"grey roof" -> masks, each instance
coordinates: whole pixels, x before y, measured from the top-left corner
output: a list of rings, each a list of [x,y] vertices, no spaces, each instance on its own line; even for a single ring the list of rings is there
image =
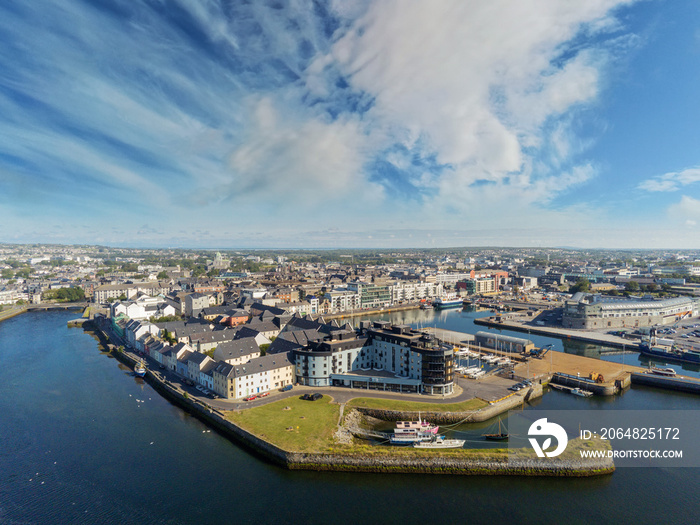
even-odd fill
[[[212,371],[212,376],[216,373],[221,375],[225,377],[234,376],[235,366],[222,361],[217,361]]]
[[[188,362],[192,362],[202,365],[200,364],[208,358],[206,354],[198,352],[193,352],[191,356],[189,356]]]
[[[292,364],[289,359],[288,354],[284,353],[278,354],[268,355],[254,359],[243,365],[236,365],[235,368],[234,373],[236,377],[241,377],[249,375],[272,370],[289,366]]]
[[[205,343],[220,343],[226,341],[232,341],[235,336],[235,330],[215,330],[217,331],[201,332],[192,334],[189,336],[192,343],[196,342]]]
[[[214,359],[221,360],[235,359],[251,355],[260,352],[259,347],[254,338],[248,337],[246,338],[238,339],[221,343],[216,348],[214,354]]]
[[[261,321],[255,319],[245,325],[244,326],[257,331],[262,332],[279,331],[281,328],[274,323],[270,321]]]

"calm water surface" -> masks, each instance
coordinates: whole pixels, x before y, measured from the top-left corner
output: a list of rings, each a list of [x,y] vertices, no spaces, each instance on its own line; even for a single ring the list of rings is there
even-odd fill
[[[99,349],[96,341],[80,329],[65,327],[75,313],[28,313],[0,324],[0,524],[125,523],[151,524],[286,523],[415,523],[425,520],[456,523],[593,523],[700,523],[698,469],[621,469],[605,478],[560,480],[507,477],[478,477],[288,472],[253,456],[159,397],[151,388]],[[553,392],[538,402],[542,408],[661,409],[700,409],[700,400],[694,396],[636,388],[616,398],[585,400]],[[468,331],[456,311],[444,316],[457,330]]]

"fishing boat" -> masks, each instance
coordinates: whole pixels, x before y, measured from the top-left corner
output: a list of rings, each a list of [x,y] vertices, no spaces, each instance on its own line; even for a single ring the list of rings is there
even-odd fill
[[[434,449],[457,448],[462,448],[466,440],[454,439],[447,439],[443,436],[437,436],[434,440],[425,442],[415,442],[413,445],[414,448]]]
[[[398,421],[393,433],[390,437],[390,443],[398,445],[407,445],[419,442],[426,442],[433,441],[437,436],[439,428],[437,425],[433,425],[426,421],[421,420],[420,415],[418,421]]]
[[[134,368],[134,374],[138,377],[144,377],[146,373],[146,369],[145,364],[143,360],[140,360],[136,365]]]
[[[693,349],[682,348],[673,343],[671,339],[657,339],[655,330],[652,330],[650,337],[642,340],[638,347],[641,354],[650,357],[654,357],[668,360],[691,363],[700,364],[700,351]]]
[[[499,417],[498,424],[498,433],[489,433],[481,435],[486,439],[493,441],[503,441],[508,439],[507,429],[502,429],[501,421]]]

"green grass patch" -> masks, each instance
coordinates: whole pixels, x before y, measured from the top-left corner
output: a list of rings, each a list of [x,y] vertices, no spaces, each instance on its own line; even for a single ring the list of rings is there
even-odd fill
[[[87,307],[86,307],[82,315],[83,318],[89,318],[90,314],[90,310],[91,310],[89,306]]]
[[[366,408],[384,410],[409,411],[442,412],[459,412],[477,410],[489,406],[486,401],[476,398],[464,402],[449,404],[442,404],[423,402],[370,398],[356,398],[347,403],[347,407]]]
[[[304,452],[312,452],[327,451],[332,442],[333,435],[336,430],[339,416],[339,405],[330,404],[331,397],[325,396],[317,401],[305,401],[298,398],[289,398],[258,407],[227,414],[227,419],[248,431],[270,442],[287,451]]]

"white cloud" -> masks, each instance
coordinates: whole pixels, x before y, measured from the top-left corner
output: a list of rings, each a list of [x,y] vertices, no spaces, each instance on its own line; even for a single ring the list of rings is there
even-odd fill
[[[667,192],[678,191],[683,187],[700,181],[700,167],[695,167],[676,172],[670,172],[660,176],[645,180],[639,184],[638,188],[650,192]]]
[[[349,31],[337,40],[330,53],[335,64],[355,88],[371,94],[375,102],[366,119],[372,119],[375,131],[383,128],[386,140],[399,139],[410,149],[419,136],[426,151],[434,153],[438,163],[452,166],[446,196],[453,192],[456,184],[465,189],[476,180],[507,181],[515,174],[538,177],[533,171],[534,153],[525,148],[541,147],[551,140],[559,161],[565,161],[569,152],[579,150],[566,144],[569,136],[560,123],[552,137],[543,126],[549,119],[562,117],[578,105],[594,102],[599,92],[600,76],[607,59],[604,49],[584,48],[572,51],[567,45],[579,32],[609,31],[619,26],[610,11],[624,2],[610,0],[555,2],[533,0],[517,2],[472,2],[444,0],[427,3],[391,1],[373,3]],[[320,58],[309,81],[318,89],[318,71],[329,64],[327,56]]]
[[[357,119],[350,117],[325,122],[319,118],[307,117],[298,118],[289,113],[281,113],[270,98],[266,97],[254,101],[250,127],[241,145],[236,148],[230,156],[229,165],[233,175],[232,191],[240,197],[251,193],[273,200],[288,199],[292,196],[306,196],[308,200],[321,197],[336,198],[347,192],[361,191],[366,182],[362,176],[364,163],[367,157],[367,144]]]
[[[668,215],[677,222],[693,227],[700,221],[700,200],[684,195],[679,201],[668,208]]]

